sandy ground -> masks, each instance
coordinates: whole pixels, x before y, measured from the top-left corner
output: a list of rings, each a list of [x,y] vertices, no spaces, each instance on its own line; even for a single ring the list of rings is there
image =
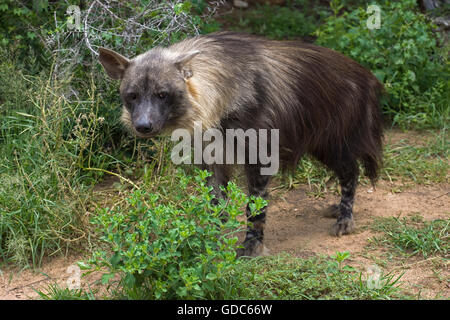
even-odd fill
[[[338,202],[338,195],[326,195],[325,199],[316,199],[305,194],[310,190],[306,186],[287,192],[277,200],[271,201],[265,234],[267,247],[271,254],[286,252],[299,257],[321,254],[332,255],[338,252],[349,251],[351,255],[349,263],[358,267],[361,271],[368,270],[379,259],[386,260],[385,250],[381,248],[376,250],[368,249],[369,239],[378,235],[369,228],[375,217],[406,217],[418,214],[426,220],[445,219],[450,219],[450,198],[448,192],[450,185],[444,184],[429,186],[415,186],[400,193],[392,192],[392,186],[385,182],[379,182],[375,190],[368,186],[359,186],[354,207],[354,216],[356,228],[353,234],[336,238],[331,236],[329,231],[335,220],[323,216],[323,211],[330,205]],[[432,258],[425,261],[419,257],[413,257],[406,259],[396,257],[387,261],[387,266],[379,265],[382,270],[389,271],[405,272],[401,279],[403,286],[409,293],[418,294],[423,298],[434,298],[439,297],[450,298],[450,289],[449,284],[450,276],[449,263],[443,264],[441,259]],[[439,277],[435,273],[436,269],[440,272]]]
[[[330,235],[329,231],[335,220],[323,217],[323,210],[330,205],[338,202],[339,196],[330,192],[323,198],[316,198],[307,194],[311,191],[306,184],[290,191],[282,190],[273,191],[269,205],[265,235],[265,244],[271,254],[286,252],[299,257],[306,257],[317,254],[333,255],[338,251],[349,251],[352,257],[347,261],[361,270],[365,270],[377,263],[384,272],[393,271],[398,274],[405,272],[401,280],[407,292],[418,295],[422,298],[450,298],[450,276],[449,263],[439,258],[424,259],[420,257],[401,258],[397,256],[393,257],[383,248],[369,248],[369,239],[378,235],[368,228],[376,217],[406,216],[418,214],[427,220],[450,219],[450,184],[418,185],[400,188],[385,181],[379,181],[375,190],[369,186],[358,186],[354,208],[356,229],[353,234],[336,238]],[[35,290],[45,290],[51,283],[57,283],[63,287],[69,285],[77,277],[77,270],[69,267],[84,257],[80,255],[66,257],[46,258],[40,270],[17,270],[12,267],[0,270],[0,299],[27,299],[39,297]],[[85,288],[97,281],[100,275],[92,275],[81,279],[81,286]],[[415,136],[407,136],[403,133],[397,133],[390,137],[396,141],[407,138],[414,140]]]
[[[367,250],[368,239],[376,234],[368,228],[374,217],[405,216],[419,214],[427,220],[450,218],[450,199],[447,193],[450,189],[450,185],[444,184],[428,186],[415,186],[400,193],[392,192],[392,186],[385,182],[380,182],[375,190],[368,186],[359,186],[355,203],[355,217],[356,229],[353,234],[337,238],[330,236],[329,230],[334,220],[322,216],[323,209],[339,200],[338,195],[329,194],[319,199],[306,195],[309,189],[306,185],[284,193],[275,194],[269,206],[266,231],[266,246],[271,254],[287,252],[295,256],[305,257],[317,254],[333,255],[338,251],[348,251],[352,254],[349,263],[365,270],[374,264],[374,257],[380,257],[383,253],[383,248],[373,251]],[[44,290],[48,285],[56,282],[62,286],[70,285],[70,281],[76,278],[76,269],[69,269],[75,262],[81,260],[83,256],[71,256],[69,257],[47,258],[39,271],[6,269],[0,276],[0,299],[29,299],[38,297],[35,289]],[[402,279],[405,288],[411,293],[419,294],[423,298],[432,298],[439,297],[450,298],[450,289],[447,284],[450,277],[449,266],[435,259],[424,260],[419,258],[410,258],[403,261],[398,257],[386,266],[379,266],[383,269],[405,272]],[[98,276],[81,279],[81,286],[92,285]],[[436,267],[440,272],[439,277],[435,273]]]

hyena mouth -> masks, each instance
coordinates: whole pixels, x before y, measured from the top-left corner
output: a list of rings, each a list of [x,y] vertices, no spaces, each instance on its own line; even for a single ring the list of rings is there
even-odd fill
[[[133,129],[134,134],[138,137],[144,139],[149,139],[154,137],[158,135],[160,132],[143,133],[138,132],[136,129]]]
[[[163,132],[165,128],[164,121],[161,125],[161,123],[153,124],[149,124],[145,126],[140,126],[133,123],[132,127],[135,135],[140,138],[147,139],[163,134]]]

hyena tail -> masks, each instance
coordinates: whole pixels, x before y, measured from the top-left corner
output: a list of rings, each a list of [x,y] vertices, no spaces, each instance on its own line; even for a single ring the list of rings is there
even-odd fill
[[[364,168],[364,172],[366,176],[370,179],[373,186],[374,186],[378,177],[380,168],[382,166],[383,154],[383,132],[385,123],[383,117],[381,110],[379,106],[380,102],[379,98],[381,94],[377,96],[377,100],[372,104],[373,116],[373,121],[371,121],[368,132],[368,134],[366,137],[362,153],[360,153],[360,160]]]
[[[381,157],[376,157],[372,155],[366,155],[361,159],[364,169],[365,175],[370,179],[372,186],[375,186],[379,173],[379,169],[381,164]]]

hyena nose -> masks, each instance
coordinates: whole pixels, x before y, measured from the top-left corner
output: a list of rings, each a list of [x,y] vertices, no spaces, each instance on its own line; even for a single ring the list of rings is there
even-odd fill
[[[141,121],[135,124],[135,126],[136,131],[140,132],[138,133],[146,134],[150,133],[152,130],[152,126],[150,122],[148,121]]]

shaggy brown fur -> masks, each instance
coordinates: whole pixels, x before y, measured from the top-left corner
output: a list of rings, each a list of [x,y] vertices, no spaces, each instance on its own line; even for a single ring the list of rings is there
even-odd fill
[[[342,192],[341,204],[332,208],[338,218],[332,230],[336,236],[352,232],[353,228],[352,206],[359,172],[358,161],[363,164],[366,175],[374,182],[376,178],[382,155],[382,117],[379,106],[379,102],[382,86],[373,74],[348,57],[329,49],[306,43],[291,41],[276,41],[245,34],[224,32],[190,38],[166,48],[155,48],[131,60],[105,49],[100,49],[100,60],[111,77],[121,80],[120,92],[125,105],[123,119],[139,136],[148,137],[177,128],[193,129],[193,121],[201,121],[204,128],[280,129],[280,161],[284,168],[295,167],[302,156],[307,153],[315,157],[335,172],[340,181]],[[249,228],[241,255],[253,255],[262,244],[265,212],[251,219],[253,226]],[[258,170],[262,165],[245,165],[250,194],[267,197],[266,187],[270,177],[260,175]],[[229,175],[225,166],[216,165],[212,168],[215,172],[216,186],[228,183]]]

